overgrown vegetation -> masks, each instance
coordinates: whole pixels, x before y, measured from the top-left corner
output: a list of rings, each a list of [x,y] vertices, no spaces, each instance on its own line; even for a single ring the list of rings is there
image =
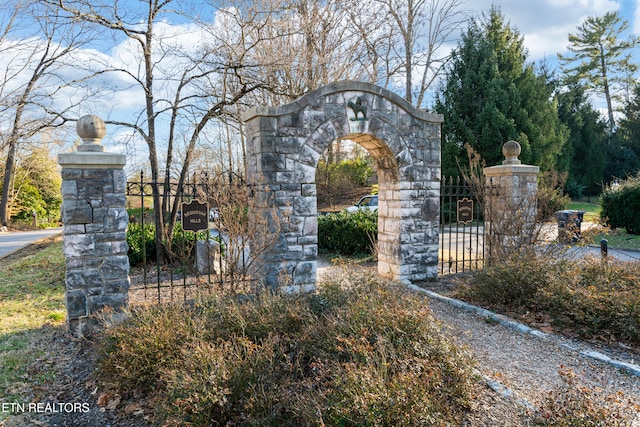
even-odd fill
[[[362,209],[355,212],[346,212],[346,211],[320,216],[318,219],[318,247],[321,252],[332,253],[349,256],[354,255],[370,255],[375,253],[377,239],[378,221],[378,215],[377,211],[371,211]]]
[[[200,301],[191,306],[164,306],[137,312],[127,322],[108,331],[100,364],[102,378],[124,396],[152,394],[159,400],[156,418],[175,425],[361,425],[395,426],[458,425],[473,391],[472,360],[443,335],[423,300],[399,287],[368,276],[322,285],[317,294],[287,295],[260,294],[254,298],[220,297]]]
[[[488,267],[471,278],[458,292],[458,297],[499,311],[516,313],[527,319],[528,313],[536,313],[537,320],[550,323],[585,338],[595,338],[625,342],[635,346],[640,345],[640,264],[621,262],[611,259],[606,262],[591,257],[579,258],[568,258],[556,253],[542,253],[532,250],[524,250]]]
[[[637,213],[640,209],[640,174],[615,183],[606,187],[601,195],[600,202],[602,208],[601,212],[601,216],[608,224],[612,229],[621,228],[625,228],[629,234],[640,234],[640,217]]]
[[[537,219],[540,221],[550,221],[554,220],[554,213],[560,210],[566,209],[571,201],[569,196],[563,190],[566,184],[568,173],[560,173],[553,169],[548,171],[542,172],[538,175],[537,206]]]
[[[608,394],[599,389],[587,386],[579,381],[576,374],[569,368],[561,367],[559,374],[563,381],[563,386],[558,389],[549,392],[544,400],[537,416],[537,425],[560,427],[571,427],[575,426],[588,427],[631,426],[635,425],[631,419],[633,412],[640,411],[640,406],[631,399],[620,393]]]
[[[334,207],[341,205],[345,202],[345,197],[348,197],[347,203],[352,203],[355,195],[368,184],[369,179],[373,174],[372,162],[371,158],[355,158],[335,162],[320,160],[316,170],[316,178],[318,197],[318,205]]]

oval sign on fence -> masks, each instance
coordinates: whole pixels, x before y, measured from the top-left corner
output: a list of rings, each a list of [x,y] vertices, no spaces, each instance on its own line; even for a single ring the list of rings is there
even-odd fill
[[[208,205],[205,203],[201,203],[194,200],[189,203],[182,205],[182,217],[183,229],[196,232],[208,229]]]
[[[465,224],[473,221],[473,199],[464,198],[457,201],[457,221]]]

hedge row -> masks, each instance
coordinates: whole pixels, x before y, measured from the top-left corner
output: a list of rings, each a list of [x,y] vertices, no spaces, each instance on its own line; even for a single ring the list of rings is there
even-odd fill
[[[377,244],[377,225],[378,219],[376,211],[372,212],[370,211],[362,210],[355,212],[341,212],[320,216],[318,220],[318,243],[320,251],[345,255],[365,255],[372,254]]]
[[[601,213],[601,217],[605,220],[611,228],[625,228],[629,234],[640,234],[640,203],[640,176],[635,177],[630,177],[625,180],[610,186],[603,191],[600,202],[602,208]]]

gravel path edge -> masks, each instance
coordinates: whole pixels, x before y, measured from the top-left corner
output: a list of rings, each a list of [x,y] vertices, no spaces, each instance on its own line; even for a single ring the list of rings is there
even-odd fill
[[[444,296],[432,291],[425,289],[413,284],[405,284],[410,289],[417,292],[423,293],[430,298],[435,299],[453,306],[499,323],[522,334],[527,334],[543,340],[552,341],[561,346],[574,350],[579,350],[579,344],[572,344],[564,342],[560,337],[537,330],[504,315],[452,298]],[[598,351],[584,347],[578,354],[610,365],[616,368],[624,370],[632,375],[640,377],[640,365],[626,362],[614,359]]]

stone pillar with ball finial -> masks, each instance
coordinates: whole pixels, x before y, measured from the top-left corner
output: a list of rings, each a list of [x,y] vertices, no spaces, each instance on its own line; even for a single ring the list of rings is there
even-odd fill
[[[128,246],[126,240],[128,217],[126,209],[126,179],[124,169],[126,162],[125,155],[105,152],[101,141],[106,134],[105,124],[97,115],[86,115],[77,120],[76,131],[82,142],[74,152],[60,153],[58,157],[62,176],[62,194],[63,250],[66,262],[66,283],[65,302],[67,313],[67,325],[71,333],[77,337],[89,336],[99,325],[98,318],[116,318],[122,314],[128,303],[129,273]]]
[[[508,141],[503,146],[502,151],[505,158],[501,165],[488,167],[483,170],[486,181],[485,208],[485,254],[489,255],[490,260],[500,259],[511,251],[516,250],[533,242],[538,232],[536,220],[537,210],[537,176],[540,170],[538,166],[526,165],[522,164],[518,157],[522,151],[519,143],[515,141]]]

